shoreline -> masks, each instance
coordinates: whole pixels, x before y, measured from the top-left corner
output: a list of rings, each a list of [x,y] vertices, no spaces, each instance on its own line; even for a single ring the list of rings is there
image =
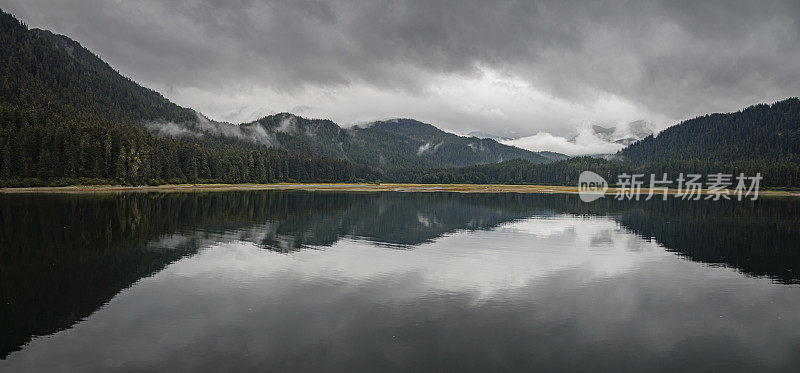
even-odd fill
[[[279,190],[326,191],[357,192],[446,192],[469,193],[523,193],[546,194],[578,194],[578,187],[574,186],[479,184],[404,184],[384,183],[380,184],[358,183],[276,183],[272,184],[185,184],[150,186],[114,186],[106,185],[82,186],[0,188],[0,193],[5,194],[40,193],[109,193],[132,192],[190,192],[213,191],[246,191]],[[758,196],[800,197],[800,191],[760,190]],[[608,188],[606,195],[617,193],[617,188]],[[667,194],[676,194],[678,190],[670,189]],[[643,188],[641,194],[648,195],[647,190]],[[701,190],[701,194],[708,195],[707,190]],[[661,191],[654,191],[654,194],[661,194]]]

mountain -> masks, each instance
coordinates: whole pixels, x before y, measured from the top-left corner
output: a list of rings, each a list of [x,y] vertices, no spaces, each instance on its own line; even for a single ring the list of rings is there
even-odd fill
[[[370,171],[344,160],[310,155],[307,151],[292,153],[247,141],[192,136],[180,138],[154,136],[148,126],[180,131],[184,127],[211,127],[216,126],[193,110],[175,105],[156,92],[141,86],[121,75],[95,55],[67,37],[36,29],[30,30],[13,16],[0,10],[0,186],[91,184],[123,184],[132,185],[193,182],[243,182],[296,181],[346,181],[375,177]]]
[[[50,109],[58,111],[78,111],[113,121],[163,120],[181,122],[195,121],[195,115],[192,110],[175,105],[153,90],[142,87],[131,80],[122,76],[98,57],[69,38],[39,29],[28,30],[9,14],[3,12],[0,16],[1,40],[0,57],[3,62],[3,72],[2,101],[4,105],[27,105],[46,102]]]
[[[548,156],[511,146],[501,144],[494,140],[460,136],[443,131],[432,125],[411,119],[397,119],[378,121],[343,129],[331,120],[304,118],[287,112],[264,117],[255,121],[239,125],[212,121],[200,116],[198,122],[181,124],[161,122],[148,123],[147,127],[156,134],[175,137],[213,138],[222,141],[233,139],[278,148],[291,152],[308,152],[316,155],[344,159],[354,163],[381,170],[401,168],[430,168],[453,167],[500,162],[513,159],[525,159],[535,163],[546,163],[558,158],[557,154]]]
[[[800,162],[800,99],[790,98],[770,105],[763,104],[755,105],[734,113],[706,115],[687,120],[666,129],[656,136],[651,135],[621,150],[617,155],[619,159],[636,163],[652,161],[680,161],[697,160],[730,162],[735,161],[746,161],[783,162],[796,163]]]
[[[548,163],[550,159],[538,153],[502,144],[493,139],[482,139],[475,137],[464,137],[443,131],[432,125],[411,119],[394,119],[383,121],[379,121],[353,128],[354,136],[361,139],[377,141],[378,146],[387,151],[395,147],[404,157],[411,156],[422,159],[433,166],[438,167],[461,166],[501,162],[514,159],[524,159],[537,163]],[[402,147],[397,149],[397,140],[401,141]]]

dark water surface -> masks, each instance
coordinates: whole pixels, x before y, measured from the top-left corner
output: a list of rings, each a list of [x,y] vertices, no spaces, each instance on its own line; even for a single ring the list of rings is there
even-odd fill
[[[800,362],[800,200],[764,199],[753,202],[654,201],[622,202],[606,199],[586,204],[573,195],[264,192],[138,193],[81,195],[0,195],[0,371],[191,370],[195,371],[446,370],[752,370],[799,371]]]

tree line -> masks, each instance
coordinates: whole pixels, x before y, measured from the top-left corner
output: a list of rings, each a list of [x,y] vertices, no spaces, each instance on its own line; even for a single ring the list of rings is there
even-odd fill
[[[253,145],[240,144],[217,147],[197,138],[187,139],[159,138],[136,126],[78,119],[74,116],[65,117],[30,109],[18,110],[0,103],[0,186],[15,186],[90,184],[151,185],[170,183],[251,183],[325,181],[332,182],[355,181],[372,177],[368,168],[356,166],[345,160],[301,154],[291,154],[285,151]]]
[[[415,169],[396,170],[383,175],[385,181],[400,182],[445,184],[529,184],[574,186],[578,184],[579,175],[584,171],[592,171],[600,175],[613,187],[622,173],[646,175],[645,183],[649,183],[649,178],[652,173],[659,180],[665,172],[672,181],[680,174],[701,174],[705,180],[706,175],[720,173],[738,176],[741,172],[748,176],[755,176],[758,172],[763,178],[759,185],[774,188],[800,188],[800,164],[789,161],[775,161],[747,160],[727,162],[698,159],[675,161],[646,162],[634,164],[587,157],[577,157],[566,160],[545,164],[537,164],[524,160],[515,160],[497,163],[456,168],[427,170]]]

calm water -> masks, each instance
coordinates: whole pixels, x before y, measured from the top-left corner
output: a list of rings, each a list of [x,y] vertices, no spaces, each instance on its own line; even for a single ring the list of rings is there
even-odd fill
[[[776,199],[734,203],[685,201],[621,202],[605,199],[587,205],[572,195],[248,192],[217,193],[139,193],[96,195],[0,195],[0,371],[198,370],[203,371],[272,370],[283,371],[356,370],[598,370],[759,369],[799,371],[800,358],[800,200]]]

